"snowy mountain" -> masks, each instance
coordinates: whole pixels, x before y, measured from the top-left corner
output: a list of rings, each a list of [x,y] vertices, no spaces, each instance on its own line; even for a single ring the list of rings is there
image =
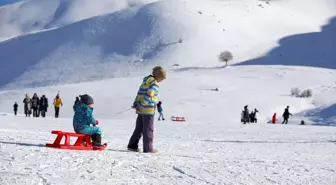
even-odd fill
[[[335,1],[326,0],[321,3],[305,3],[308,1],[273,1],[269,2],[245,0],[241,1],[207,1],[203,0],[191,1],[168,0],[155,2],[139,1],[125,1],[105,0],[100,3],[92,1],[70,1],[50,0],[46,1],[36,0],[31,0],[1,8],[0,32],[3,37],[12,35],[23,34],[0,43],[0,56],[2,63],[7,67],[0,70],[0,87],[8,89],[13,89],[60,84],[65,84],[142,74],[154,64],[169,66],[176,63],[185,66],[195,67],[218,66],[217,57],[222,50],[230,50],[234,55],[234,64],[264,55],[276,45],[278,40],[289,35],[320,31],[320,27],[328,23],[334,14]],[[274,62],[282,59],[280,53],[286,52],[285,59],[291,57],[286,48],[277,51],[269,62],[273,64],[282,64]],[[316,58],[308,55],[304,57],[293,56],[290,61],[283,64],[289,65],[302,64],[292,62],[294,57],[305,61],[309,59],[306,63],[316,63]],[[329,62],[335,59],[332,55],[333,42],[334,36],[331,36],[326,52],[329,58],[324,61]],[[325,26],[328,33],[325,38],[332,34],[333,22],[331,26]],[[315,39],[306,39],[305,44],[316,43]],[[307,46],[298,55],[314,49]],[[247,63],[266,64],[261,61],[247,61]],[[335,67],[324,64],[323,67]],[[314,35],[325,35],[321,32]],[[300,44],[300,41],[292,41]],[[89,7],[90,11],[85,11]],[[183,42],[179,43],[180,38]]]
[[[336,0],[291,0],[281,1],[241,0],[237,1],[221,0],[98,0],[26,0],[21,2],[0,7],[0,124],[0,184],[141,184],[242,184],[246,185],[293,184],[336,185],[336,146],[336,80]],[[131,106],[143,77],[150,74],[152,68],[157,65],[163,65],[167,71],[167,79],[160,84],[160,95],[166,120],[162,122],[155,121],[154,146],[159,152],[155,154],[130,153],[124,150],[133,131],[136,116]],[[46,148],[44,144],[52,142],[56,137],[49,132],[53,130],[72,131],[73,104],[77,95],[89,93],[95,100],[94,115],[103,131],[103,141],[109,143],[106,151],[74,151]],[[44,95],[50,100],[46,118],[26,118],[23,114],[23,98],[26,93]],[[251,111],[258,108],[258,123],[244,125],[240,123],[241,111],[246,104]],[[289,91],[295,87],[302,90],[311,89],[314,95],[308,98],[292,97]],[[55,120],[52,101],[58,92],[63,100],[59,118]],[[226,50],[233,54],[233,60],[226,66],[218,61],[219,54]],[[288,125],[281,124],[285,106],[290,106],[291,116]],[[172,122],[170,116],[184,116],[187,122]],[[19,105],[18,117],[13,115],[13,105],[16,100]],[[276,124],[269,124],[274,113],[278,114]],[[299,125],[302,119],[307,125]]]

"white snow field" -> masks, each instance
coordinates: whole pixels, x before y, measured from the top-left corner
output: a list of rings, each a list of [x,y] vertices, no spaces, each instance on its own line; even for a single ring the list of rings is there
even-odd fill
[[[0,185],[57,185],[164,184],[283,185],[336,185],[336,180],[336,21],[336,0],[287,0],[279,1],[235,0],[99,0],[27,0],[22,2],[0,7],[0,136]],[[160,96],[166,120],[154,122],[154,146],[159,153],[149,154],[127,152],[126,147],[135,125],[136,114],[130,108],[143,77],[150,74],[152,67],[162,64],[167,70],[168,78],[160,84]],[[89,93],[95,100],[94,115],[103,131],[103,141],[109,143],[105,151],[78,151],[47,148],[44,144],[53,142],[55,137],[50,131],[55,130],[72,131],[73,104],[77,95]],[[46,118],[24,118],[22,101],[26,93],[40,95],[45,94],[49,100],[50,106]],[[240,115],[244,105],[248,105],[250,110],[259,109],[258,123],[244,125],[240,123]],[[309,98],[290,97],[290,89],[294,87],[313,90],[313,96]],[[64,103],[58,119],[53,118],[54,111],[51,103],[58,91]],[[218,54],[225,50],[232,51],[234,59],[228,67],[218,63]],[[281,124],[283,111],[288,104],[293,115],[286,126]],[[172,122],[170,116],[184,116],[187,122]],[[19,104],[19,116],[13,116],[13,105],[16,100]],[[274,112],[279,116],[276,124],[268,124]],[[307,125],[299,125],[302,119]]]

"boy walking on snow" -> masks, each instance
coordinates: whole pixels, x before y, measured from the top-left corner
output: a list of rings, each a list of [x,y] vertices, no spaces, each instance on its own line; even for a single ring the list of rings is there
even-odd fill
[[[157,105],[158,113],[159,111],[159,117],[158,119],[160,122],[162,117],[162,120],[166,120],[165,119],[163,115],[162,103],[160,100]]]
[[[98,120],[95,120],[93,116],[93,106],[94,102],[92,97],[86,94],[80,96],[80,102],[74,105],[73,107],[74,113],[73,122],[73,126],[76,133],[87,134],[85,135],[90,135],[92,139],[92,145],[95,147],[104,147],[101,143],[101,136],[102,132],[100,128],[95,126],[99,124]]]
[[[134,131],[129,141],[128,146],[128,150],[135,151],[139,151],[138,144],[143,134],[143,153],[152,153],[157,151],[153,149],[153,145],[154,117],[156,104],[157,104],[159,88],[158,83],[159,83],[166,79],[166,72],[162,67],[158,66],[153,69],[152,74],[144,78],[142,83],[138,91],[137,95],[133,104],[132,108],[135,108],[138,115],[136,122],[136,126]]]

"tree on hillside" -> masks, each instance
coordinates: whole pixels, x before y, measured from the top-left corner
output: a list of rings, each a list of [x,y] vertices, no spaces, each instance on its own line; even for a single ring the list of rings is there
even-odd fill
[[[232,52],[226,51],[222,52],[221,52],[219,56],[219,61],[221,62],[225,62],[226,64],[227,67],[228,62],[232,60],[233,58],[232,54],[230,53]]]

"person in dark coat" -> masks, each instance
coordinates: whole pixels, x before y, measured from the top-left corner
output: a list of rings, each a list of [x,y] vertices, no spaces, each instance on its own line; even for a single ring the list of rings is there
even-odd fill
[[[47,110],[48,106],[48,99],[44,96],[46,95],[43,95],[40,100],[39,108],[39,112],[40,112],[42,117],[45,117],[46,115]]]
[[[26,117],[30,117],[31,113],[31,103],[32,103],[31,99],[28,95],[27,93],[26,96],[24,100],[23,99],[24,107],[24,112],[26,116]]]
[[[249,116],[249,121],[250,123],[254,123],[254,111],[252,111]]]
[[[15,117],[17,115],[18,105],[16,101],[14,105],[13,104],[14,112]]]
[[[258,114],[259,112],[255,107],[253,116],[254,122],[255,123],[257,123],[258,118]]]
[[[38,117],[39,105],[40,104],[39,101],[40,101],[36,93],[34,93],[32,100],[33,117]]]
[[[163,114],[162,103],[160,100],[157,105],[158,113],[159,111],[159,117],[158,119],[160,122],[162,117],[162,120],[166,120],[165,119]]]
[[[244,105],[243,118],[243,124],[249,123],[250,116],[248,108],[248,105],[246,105],[245,107]]]
[[[292,117],[292,115],[289,111],[289,107],[288,105],[283,114],[284,121],[283,119],[282,125],[283,124],[287,124],[288,122],[289,116],[291,115]]]

